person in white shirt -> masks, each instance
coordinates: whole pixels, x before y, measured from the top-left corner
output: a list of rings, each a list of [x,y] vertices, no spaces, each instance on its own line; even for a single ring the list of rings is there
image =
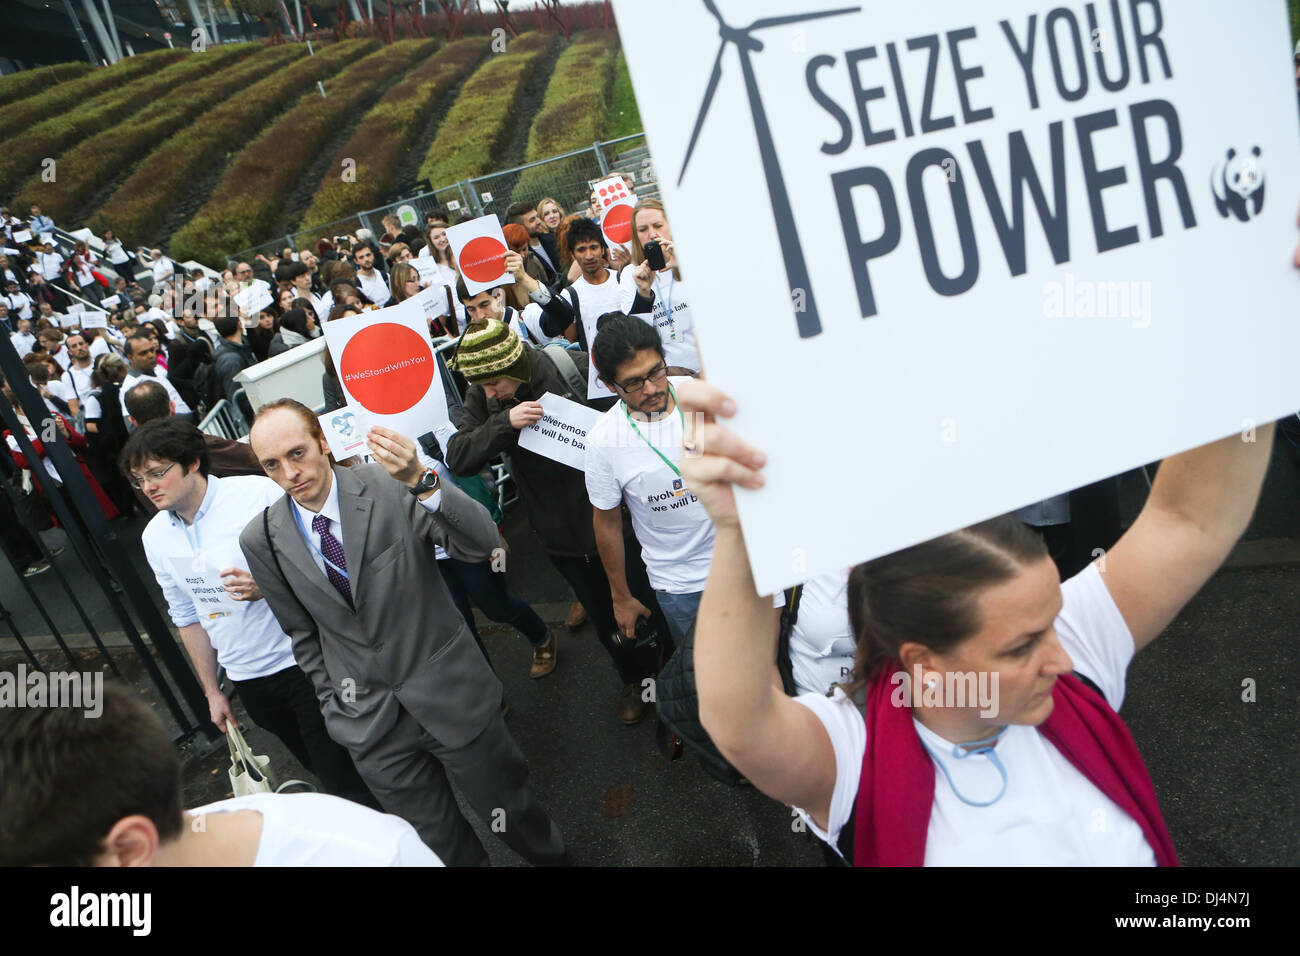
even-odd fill
[[[30,271],[39,272],[46,281],[56,281],[60,276],[64,258],[56,252],[53,242],[46,242],[36,254]]]
[[[541,331],[548,336],[562,336],[571,326],[575,326],[576,340],[591,356],[592,364],[588,381],[588,399],[616,397],[615,391],[595,373],[593,349],[597,334],[597,323],[602,315],[621,311],[618,275],[605,265],[608,248],[599,226],[587,219],[577,219],[571,223],[565,237],[565,243],[581,273],[561,295],[554,294],[525,271],[522,258],[512,253],[506,256],[506,265],[522,291],[545,312],[540,321]]]
[[[119,459],[129,482],[159,510],[142,533],[143,549],[206,694],[212,721],[222,731],[236,716],[218,684],[217,667],[223,667],[254,723],[278,736],[303,765],[320,777],[324,791],[378,808],[345,749],[329,738],[312,686],[295,661],[289,636],[281,629],[249,573],[237,540],[244,527],[284,494],[275,482],[263,476],[216,477],[209,474],[209,451],[203,435],[190,423],[168,417],[145,423],[132,434]]]
[[[63,347],[64,333],[57,327],[39,329],[36,335],[38,341],[59,366],[61,370],[67,370],[71,360],[67,350]],[[41,305],[48,306],[47,302]],[[42,317],[49,317],[43,314]]]
[[[360,244],[356,248],[352,256],[356,266],[356,275],[360,290],[374,303],[382,307],[392,296],[384,276],[375,268],[374,253],[368,245]]]
[[[676,259],[670,231],[662,203],[656,199],[638,200],[633,213],[632,258],[635,267],[623,270],[620,279],[620,310],[652,321],[661,336],[670,368],[693,374],[699,371],[701,365],[686,291]],[[647,260],[646,243],[657,243],[664,265],[656,271]]]
[[[158,346],[155,338],[140,328],[126,339],[126,357],[132,369],[120,387],[120,399],[123,417],[128,416],[124,399],[133,386],[144,380],[155,380],[167,390],[169,398],[175,405],[176,415],[187,420],[193,420],[193,411],[168,379],[164,371],[157,364]]]
[[[33,318],[34,301],[28,294],[22,291],[16,279],[11,279],[5,284],[6,292],[4,300],[11,312],[22,318],[29,319]]]
[[[17,331],[10,336],[10,340],[21,359],[31,352],[36,342],[36,337],[31,332],[31,319],[20,317],[17,321]]]
[[[848,612],[847,591],[850,568],[814,577],[801,585],[796,617],[791,627],[788,642],[788,654],[793,681],[798,694],[831,694],[836,684],[849,684],[852,678],[856,644]]]
[[[111,229],[105,229],[102,238],[104,244],[105,256],[116,272],[121,273],[120,267],[130,263],[130,256],[125,250],[122,242],[115,235]]]
[[[800,812],[816,834],[861,865],[1176,865],[1178,859],[1137,746],[1119,717],[1129,660],[1158,636],[1225,559],[1254,512],[1272,449],[1273,424],[1261,428],[1254,443],[1234,435],[1164,460],[1139,518],[1105,557],[1062,585],[1042,539],[1009,514],[864,563],[852,571],[847,600],[858,644],[853,689],[867,688],[864,710],[842,691],[788,698],[770,681],[777,623],[754,585],[732,487],[761,488],[766,456],[721,425],[704,423],[690,440],[694,450],[682,469],[717,526],[712,573],[698,614],[696,666],[701,722],[719,749],[757,788]],[[686,411],[722,419],[736,414],[735,402],[706,382],[689,382],[678,395]],[[840,839],[852,821],[854,841]]]
[[[446,225],[439,223],[429,227],[427,244],[421,249],[413,262],[421,272],[421,276],[430,275],[433,284],[441,284],[452,290],[452,296],[457,328],[462,330],[467,323],[462,302],[455,293],[459,277],[446,233]],[[427,264],[430,259],[433,263],[432,268]]]
[[[400,818],[325,794],[253,794],[183,811],[181,763],[169,731],[151,707],[126,685],[114,680],[91,684],[87,673],[81,701],[28,708],[0,707],[0,767],[24,767],[0,793],[0,867],[56,866],[442,866],[438,855],[425,846],[412,826]],[[132,910],[134,926],[148,932],[148,907]],[[57,902],[51,918],[59,918]]]
[[[154,280],[155,288],[172,279],[177,270],[175,262],[163,254],[160,249],[155,248],[150,251],[151,260],[148,266],[151,270]]]
[[[626,502],[652,587],[676,643],[685,644],[709,572],[714,536],[713,525],[697,497],[685,485],[680,468],[685,419],[673,393],[684,379],[669,379],[662,344],[657,332],[642,320],[618,314],[604,317],[596,341],[595,367],[606,383],[613,386],[622,400],[604,414],[587,435],[585,481],[593,509],[597,545],[611,589],[616,619],[623,634],[635,634],[636,619],[650,616],[652,611],[630,594],[626,581],[621,507]]]
[[[64,344],[70,358],[69,364],[60,379],[69,394],[69,404],[74,416],[92,391],[93,359],[90,346],[85,337],[80,331],[73,331],[66,338]]]

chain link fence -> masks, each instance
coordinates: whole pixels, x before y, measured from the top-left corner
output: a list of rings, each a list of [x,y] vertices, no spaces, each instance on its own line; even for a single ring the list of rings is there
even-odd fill
[[[631,175],[640,196],[658,196],[657,177],[642,133],[610,141],[594,143],[591,147],[424,192],[345,217],[315,228],[277,237],[233,255],[231,261],[248,261],[257,255],[278,256],[284,248],[315,250],[320,238],[330,240],[366,227],[378,237],[383,233],[382,218],[392,212],[404,222],[422,226],[426,213],[437,211],[450,214],[451,221],[491,214],[502,217],[511,203],[524,200],[536,203],[547,197],[555,198],[568,213],[587,209],[591,182],[618,171]]]

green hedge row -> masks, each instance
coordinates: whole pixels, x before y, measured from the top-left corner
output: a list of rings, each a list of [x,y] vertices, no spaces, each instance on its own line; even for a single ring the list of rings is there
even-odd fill
[[[493,56],[473,74],[445,117],[420,169],[419,178],[428,179],[434,189],[460,180],[489,173],[500,163],[500,151],[506,146],[512,133],[511,124],[518,121],[516,107],[529,75],[554,47],[559,38],[533,32],[525,34],[509,42],[506,52]]]
[[[358,130],[338,152],[331,163],[328,176],[317,191],[298,228],[308,230],[376,205],[393,186],[393,176],[403,157],[412,149],[423,129],[435,104],[482,60],[489,48],[488,37],[454,40],[396,85],[364,117]],[[355,160],[355,181],[345,182],[340,175],[344,158]]]
[[[39,203],[44,211],[57,221],[74,216],[101,190],[152,149],[216,104],[296,61],[301,49],[295,45],[265,48],[232,66],[178,87],[131,118],[131,122],[112,127],[85,140],[57,159],[57,182],[45,184],[36,173],[17,190],[16,208],[25,208],[31,203]]]
[[[214,48],[202,54],[196,53],[115,89],[94,96],[31,127],[21,136],[10,139],[0,154],[0,194],[6,194],[47,157],[57,157],[66,147],[112,126],[131,122],[130,116],[176,87],[246,57],[258,48],[253,44],[238,44]]]
[[[609,110],[605,131],[605,136],[609,139],[616,139],[642,132],[643,127],[624,52],[619,51],[617,60]]]
[[[350,65],[324,84],[326,97],[312,89],[231,160],[210,198],[185,226],[169,238],[169,253],[176,258],[216,262],[263,239],[283,212],[286,199],[331,138],[377,93],[418,61],[426,58],[437,48],[437,41],[410,39],[391,44]]]
[[[189,51],[180,49],[155,51],[126,58],[109,67],[96,70],[0,108],[0,127],[9,137],[24,130],[107,90],[119,87],[145,73],[156,70],[187,55]]]
[[[609,93],[620,42],[615,30],[585,32],[575,36],[572,43],[558,59],[548,85],[541,110],[533,120],[525,161],[532,162],[588,146],[602,138],[609,101]]]
[[[133,245],[151,242],[176,204],[200,178],[223,163],[243,143],[252,138],[270,120],[285,111],[303,93],[353,61],[375,50],[379,44],[374,40],[351,40],[331,46],[316,55],[301,56],[293,65],[242,90],[163,142],[147,156],[133,175],[118,188],[90,222],[94,229],[110,226]]]
[[[71,62],[23,70],[0,78],[0,106],[6,105],[52,87],[67,80],[74,79],[83,75],[93,69],[91,64],[84,62]]]
[[[546,90],[544,102],[531,127],[525,161],[530,162],[588,147],[602,138],[609,107],[609,94],[619,47],[618,32],[601,30],[578,33],[558,59]],[[540,188],[554,173],[544,166],[525,170],[515,185],[514,195],[524,196]]]

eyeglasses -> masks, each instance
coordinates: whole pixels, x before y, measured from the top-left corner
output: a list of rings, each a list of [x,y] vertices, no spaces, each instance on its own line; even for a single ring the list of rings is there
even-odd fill
[[[142,486],[145,482],[159,483],[166,475],[177,464],[174,462],[165,468],[156,472],[147,474],[140,478],[134,478],[129,479],[129,484],[133,489],[140,490]]]
[[[663,382],[667,377],[667,366],[663,361],[648,372],[647,376],[630,379],[623,383],[615,383],[621,391],[631,394],[641,391],[648,380],[657,384]]]

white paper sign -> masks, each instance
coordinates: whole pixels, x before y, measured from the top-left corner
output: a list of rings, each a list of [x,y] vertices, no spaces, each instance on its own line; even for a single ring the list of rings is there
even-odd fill
[[[201,621],[224,617],[245,607],[242,603],[234,600],[225,589],[224,582],[217,569],[208,568],[201,558],[174,557],[169,559],[174,582],[190,594]]]
[[[422,261],[428,264],[422,268],[419,264],[422,260],[418,258],[410,260],[419,273],[422,282],[433,282],[414,297],[419,299],[423,313],[431,319],[447,315],[449,311],[448,287],[439,279],[435,262],[430,257]],[[452,296],[456,291],[452,290]]]
[[[50,232],[45,233],[41,233],[41,240],[42,244],[47,244],[45,243],[54,244],[54,233]]]
[[[274,299],[268,287],[264,285],[254,285],[239,292],[235,297],[237,305],[246,311],[248,315],[252,316],[273,304]]]
[[[586,437],[601,413],[559,395],[547,392],[539,400],[544,412],[543,418],[537,423],[520,429],[519,446],[578,470],[585,470]]]
[[[70,314],[83,312],[85,308],[84,304],[80,303],[70,303],[67,308],[67,312]]]
[[[367,414],[366,426],[382,424],[414,440],[449,420],[445,395],[423,308],[418,296],[394,306],[336,320],[323,325],[325,337],[349,406],[359,405]]]
[[[359,454],[368,454],[366,436],[368,426],[365,409],[358,405],[348,405],[341,409],[318,416],[321,427],[325,434],[335,461],[341,461]]]
[[[108,313],[101,311],[93,311],[87,310],[80,315],[82,329],[91,329],[98,328],[103,329],[108,327]]]
[[[500,222],[494,215],[486,215],[466,222],[447,227],[446,231],[460,274],[464,278],[467,290],[473,294],[505,284],[513,284],[514,278],[505,270],[504,257],[509,251]]]
[[[116,308],[119,304],[119,295],[116,294],[106,297],[101,300],[100,305],[109,308]]]
[[[921,4],[799,4],[789,0],[675,0],[654,4],[614,0],[621,38],[639,100],[708,374],[740,407],[729,427],[770,456],[764,489],[736,493],[756,582],[763,593],[913,544],[1292,412],[1300,405],[1294,358],[1300,351],[1300,271],[1291,266],[1300,193],[1300,139],[1291,41],[1284,3],[1221,4],[1203,0],[1117,4],[1024,0],[985,4],[943,0]],[[742,308],[733,277],[709,266],[733,255],[740,238],[749,263]],[[852,479],[814,494],[828,467]],[[673,70],[662,70],[662,50],[673,49]]]
[[[12,236],[13,240],[17,242],[30,242],[33,238],[33,234],[30,229],[14,230]]]

